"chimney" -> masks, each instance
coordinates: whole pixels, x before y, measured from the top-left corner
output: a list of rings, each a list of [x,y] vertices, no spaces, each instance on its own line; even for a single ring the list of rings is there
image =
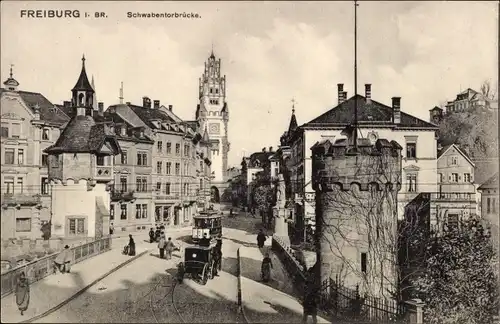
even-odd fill
[[[103,116],[104,112],[104,104],[103,102],[99,102],[98,105],[98,112],[99,116]]]
[[[146,108],[151,108],[151,99],[149,97],[145,96],[143,98],[143,107]]]
[[[401,97],[392,97],[392,101],[393,117],[393,123],[395,124],[399,124],[401,121],[401,114],[400,109],[401,101]]]
[[[160,105],[160,101],[158,100],[154,100],[154,109],[159,109]]]
[[[63,105],[65,108],[69,108],[71,106],[71,102],[69,101],[65,101],[64,100]]]
[[[367,102],[371,100],[371,84],[365,84],[365,97]]]
[[[341,104],[343,102],[342,98],[343,94],[344,84],[339,83],[337,86],[338,90],[338,104]]]
[[[338,103],[339,105],[343,103],[345,101],[346,101],[347,96],[347,92],[345,91],[341,91],[339,94]]]
[[[273,152],[273,148],[271,145],[269,148],[269,152]]]
[[[128,105],[131,105],[131,102],[127,102],[124,104]]]
[[[174,110],[173,109],[173,105],[168,105],[169,112],[170,111]]]
[[[266,152],[266,148],[264,148],[266,147],[262,148],[262,152]]]

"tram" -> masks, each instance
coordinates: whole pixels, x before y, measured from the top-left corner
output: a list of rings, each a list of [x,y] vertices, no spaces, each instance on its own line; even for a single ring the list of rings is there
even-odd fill
[[[210,210],[199,212],[199,213],[193,217],[194,224],[192,230],[192,239],[193,243],[198,243],[201,238],[203,238],[204,234],[207,234],[210,239],[222,238],[222,219],[221,215],[216,211]]]

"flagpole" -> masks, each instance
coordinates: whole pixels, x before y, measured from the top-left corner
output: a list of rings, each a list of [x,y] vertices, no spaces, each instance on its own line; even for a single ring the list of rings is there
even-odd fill
[[[356,0],[354,2],[354,89],[355,94],[354,101],[354,150],[357,154],[358,148],[358,141],[357,143],[358,135],[358,106],[357,93],[358,95],[357,88],[357,7],[358,5]]]

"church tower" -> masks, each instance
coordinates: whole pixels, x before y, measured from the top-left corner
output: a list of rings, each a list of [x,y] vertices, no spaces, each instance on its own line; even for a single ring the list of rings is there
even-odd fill
[[[212,180],[214,184],[227,182],[228,154],[230,148],[230,144],[228,138],[228,127],[229,117],[228,106],[226,100],[226,75],[221,76],[221,58],[217,59],[212,51],[204,66],[204,72],[202,76],[199,80],[199,102],[196,114],[196,119],[201,131],[208,130],[208,135],[211,146],[212,169],[214,178]]]

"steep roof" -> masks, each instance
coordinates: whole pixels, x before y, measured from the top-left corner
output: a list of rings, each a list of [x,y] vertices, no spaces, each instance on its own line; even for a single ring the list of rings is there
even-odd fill
[[[401,120],[399,124],[393,124],[393,108],[371,99],[368,103],[365,97],[357,94],[358,112],[358,122],[362,125],[392,126],[408,128],[424,128],[438,130],[437,126],[401,111]],[[345,126],[352,123],[355,109],[355,98],[354,96],[307,123],[303,124],[301,128],[314,128],[334,126]]]
[[[453,147],[454,148],[473,166],[475,166],[474,162],[471,159],[464,151],[460,149],[458,145],[454,144],[443,146],[442,149],[438,151],[437,157],[438,159],[446,153],[449,149]]]
[[[62,110],[58,106],[52,103],[44,96],[41,93],[24,91],[16,91],[24,102],[30,109],[34,114],[37,104],[40,110],[40,119],[44,121],[62,125],[70,120],[70,117]],[[6,91],[4,88],[0,88],[0,94]]]
[[[435,110],[439,111],[443,111],[443,109],[437,106],[434,107],[428,111],[437,111]]]
[[[85,66],[85,57],[82,57],[82,67],[80,75],[75,85],[72,90],[75,91],[81,90],[89,92],[94,93],[94,90],[89,81],[86,73]]]
[[[488,189],[498,189],[499,185],[499,173],[497,172],[485,182],[478,188],[479,190]]]
[[[162,111],[158,109],[146,108],[140,106],[132,105],[128,105],[131,109],[147,126],[156,130],[156,126],[152,122],[152,120],[160,120],[166,122],[175,122],[175,120]]]
[[[117,154],[120,150],[120,149],[115,137],[104,123],[98,123],[97,125],[92,116],[74,116],[64,129],[55,144],[44,150],[48,153],[97,153],[107,138],[115,142]]]

